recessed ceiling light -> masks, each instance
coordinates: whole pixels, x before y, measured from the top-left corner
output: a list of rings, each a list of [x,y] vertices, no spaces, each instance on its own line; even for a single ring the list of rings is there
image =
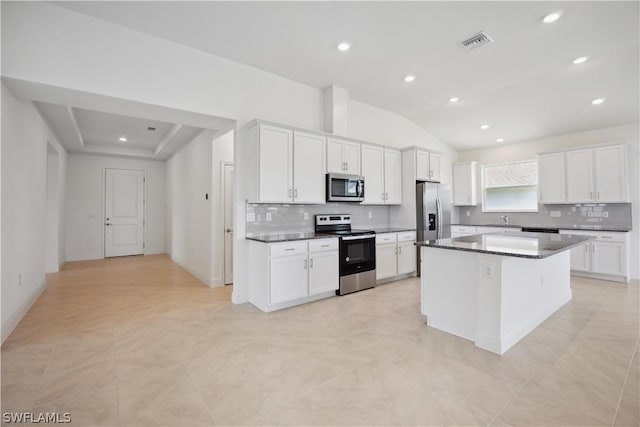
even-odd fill
[[[125,137],[120,137],[119,140],[121,142],[127,142],[127,138]]]
[[[412,82],[417,78],[413,75],[408,75],[404,77],[404,81],[408,83],[411,82]]]
[[[562,13],[561,11],[555,11],[557,12],[553,12],[546,15],[542,20],[543,23],[552,23],[556,21],[561,17]]]
[[[499,138],[495,140],[499,143],[504,142],[504,138]]]
[[[338,44],[337,49],[343,52],[347,51],[349,50],[351,46],[350,43],[346,42],[340,42],[342,43]]]
[[[454,103],[459,101],[461,99],[457,97],[451,97],[453,98],[449,98],[449,102]]]
[[[483,130],[486,130],[490,128],[490,125],[486,124],[484,124],[479,127]]]
[[[571,62],[574,64],[581,64],[586,62],[590,58],[587,56],[584,56],[576,58]]]
[[[605,98],[596,98],[591,101],[591,104],[595,105],[599,105],[605,102]]]

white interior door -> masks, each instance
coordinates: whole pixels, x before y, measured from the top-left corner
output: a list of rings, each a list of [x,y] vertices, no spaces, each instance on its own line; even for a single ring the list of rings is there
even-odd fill
[[[223,171],[224,189],[223,191],[224,215],[224,281],[225,285],[233,283],[233,199],[233,188],[234,170],[232,164],[225,164]]]
[[[106,181],[105,190],[105,257],[113,257],[144,254],[144,171],[138,170],[112,169],[106,169],[105,177]]]

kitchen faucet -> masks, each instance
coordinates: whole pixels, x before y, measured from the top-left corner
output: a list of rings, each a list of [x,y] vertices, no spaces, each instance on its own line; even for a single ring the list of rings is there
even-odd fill
[[[506,226],[509,226],[509,216],[507,215],[502,215],[501,217],[504,222],[505,227]]]

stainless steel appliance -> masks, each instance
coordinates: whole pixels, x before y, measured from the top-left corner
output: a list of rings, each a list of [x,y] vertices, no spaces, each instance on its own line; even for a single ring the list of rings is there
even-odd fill
[[[364,177],[356,175],[334,174],[326,174],[326,201],[331,202],[362,202],[364,199],[364,193],[365,189],[364,184]]]
[[[417,240],[419,241],[443,239],[451,237],[451,187],[448,185],[424,182],[417,183],[416,203],[417,207]],[[421,276],[420,265],[420,249],[418,246],[417,251],[417,275]]]
[[[351,228],[351,214],[338,214],[336,215],[315,215],[315,232],[338,236],[340,241],[339,246],[339,268],[340,282],[339,289],[335,294],[342,295],[374,287],[376,282],[376,269],[375,231],[369,230],[356,230]]]

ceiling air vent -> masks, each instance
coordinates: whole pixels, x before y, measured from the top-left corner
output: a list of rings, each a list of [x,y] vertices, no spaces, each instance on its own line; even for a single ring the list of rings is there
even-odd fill
[[[470,50],[492,42],[494,40],[488,35],[483,31],[478,33],[467,39],[462,42],[463,47],[467,50]]]

